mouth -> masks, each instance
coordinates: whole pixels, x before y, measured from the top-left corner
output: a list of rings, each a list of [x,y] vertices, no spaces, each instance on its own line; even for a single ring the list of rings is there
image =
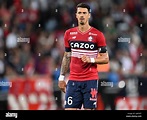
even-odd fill
[[[82,18],[81,16],[80,20],[84,20],[83,16]]]

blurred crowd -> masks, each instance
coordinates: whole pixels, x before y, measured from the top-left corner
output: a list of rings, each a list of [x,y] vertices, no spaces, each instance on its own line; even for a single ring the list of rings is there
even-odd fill
[[[76,26],[77,22],[75,16],[75,6],[80,2],[84,2],[88,3],[91,7],[91,15],[90,24],[96,28],[103,32],[106,38],[107,45],[110,58],[110,70],[122,75],[134,74],[137,75],[147,75],[147,60],[146,62],[147,54],[147,0],[0,0],[0,60],[4,63],[5,67],[5,75],[11,77],[19,75],[28,75],[30,76],[35,74],[52,76],[53,80],[57,80],[59,75],[61,62],[64,49],[64,45],[63,38],[65,30],[72,27]],[[0,61],[0,72],[1,72],[2,65]]]

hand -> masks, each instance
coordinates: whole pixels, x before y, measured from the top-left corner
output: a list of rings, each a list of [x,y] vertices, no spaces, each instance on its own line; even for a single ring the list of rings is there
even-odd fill
[[[62,92],[63,91],[65,94],[66,90],[66,83],[63,79],[63,81],[59,81],[58,84],[58,86]]]
[[[88,56],[84,55],[80,57],[82,58],[81,59],[85,64],[85,62],[90,63],[90,58]]]

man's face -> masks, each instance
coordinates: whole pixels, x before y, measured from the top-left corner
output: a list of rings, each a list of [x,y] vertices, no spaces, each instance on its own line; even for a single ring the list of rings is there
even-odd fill
[[[79,8],[81,7],[77,8],[76,18],[77,18],[79,24],[81,25],[85,25],[88,21],[90,17],[90,13],[89,13],[87,8]]]

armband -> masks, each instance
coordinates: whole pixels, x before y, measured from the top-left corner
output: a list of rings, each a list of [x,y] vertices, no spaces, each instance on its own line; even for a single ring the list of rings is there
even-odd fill
[[[107,49],[106,45],[105,47],[100,47],[99,49],[99,53],[106,53]]]

